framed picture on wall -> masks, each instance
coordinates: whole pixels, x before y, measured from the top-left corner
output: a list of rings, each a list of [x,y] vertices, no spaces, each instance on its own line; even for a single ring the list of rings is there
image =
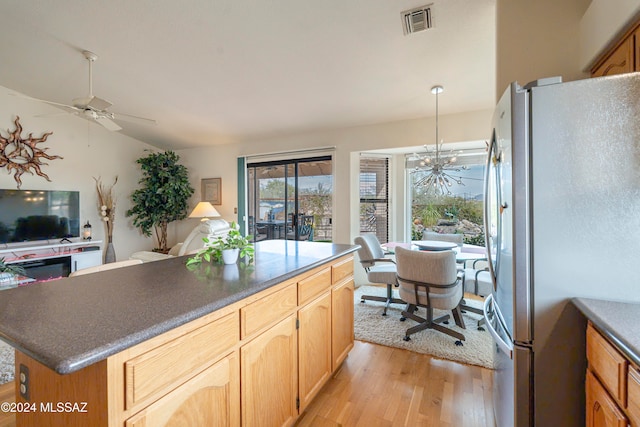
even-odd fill
[[[202,201],[206,201],[211,203],[213,205],[221,205],[222,196],[221,193],[221,178],[210,178],[206,179],[201,179],[201,195]]]

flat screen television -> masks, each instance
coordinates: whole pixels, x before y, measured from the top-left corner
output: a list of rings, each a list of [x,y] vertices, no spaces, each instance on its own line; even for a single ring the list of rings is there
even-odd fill
[[[30,241],[70,238],[80,236],[79,191],[12,190],[0,189],[0,244]]]

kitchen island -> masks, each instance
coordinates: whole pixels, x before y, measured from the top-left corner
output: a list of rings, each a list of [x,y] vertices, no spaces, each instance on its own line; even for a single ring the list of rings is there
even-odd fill
[[[291,425],[343,360],[353,344],[353,255],[358,246],[277,240],[256,243],[255,264],[220,265],[207,263],[190,270],[185,265],[188,257],[180,257],[3,291],[0,307],[0,337],[16,348],[16,425],[90,425],[94,426],[193,425]],[[55,411],[60,401],[63,410]]]

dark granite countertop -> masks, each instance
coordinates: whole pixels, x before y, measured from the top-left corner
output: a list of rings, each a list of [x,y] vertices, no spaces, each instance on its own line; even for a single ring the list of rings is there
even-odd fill
[[[339,244],[275,240],[255,243],[255,262],[248,266],[241,264],[228,266],[208,263],[190,272],[185,265],[189,257],[179,257],[101,272],[0,291],[0,338],[41,363],[61,374],[73,372],[104,359],[125,349],[231,304],[320,265],[355,251],[359,246]]]
[[[585,316],[596,326],[599,331],[617,345],[629,360],[633,361],[636,365],[640,366],[640,324],[637,319],[640,319],[640,304],[583,298],[575,298],[571,300]]]

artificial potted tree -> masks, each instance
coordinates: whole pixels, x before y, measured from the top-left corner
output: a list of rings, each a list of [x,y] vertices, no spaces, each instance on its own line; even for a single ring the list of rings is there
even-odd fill
[[[131,196],[134,205],[125,213],[133,218],[133,224],[140,229],[143,235],[150,236],[153,228],[159,246],[153,250],[164,253],[169,251],[167,244],[167,227],[170,222],[186,218],[188,214],[188,201],[194,190],[190,185],[187,167],[178,163],[180,157],[172,151],[165,151],[151,154],[135,161],[140,165],[143,175],[139,182],[141,187],[133,192]]]

